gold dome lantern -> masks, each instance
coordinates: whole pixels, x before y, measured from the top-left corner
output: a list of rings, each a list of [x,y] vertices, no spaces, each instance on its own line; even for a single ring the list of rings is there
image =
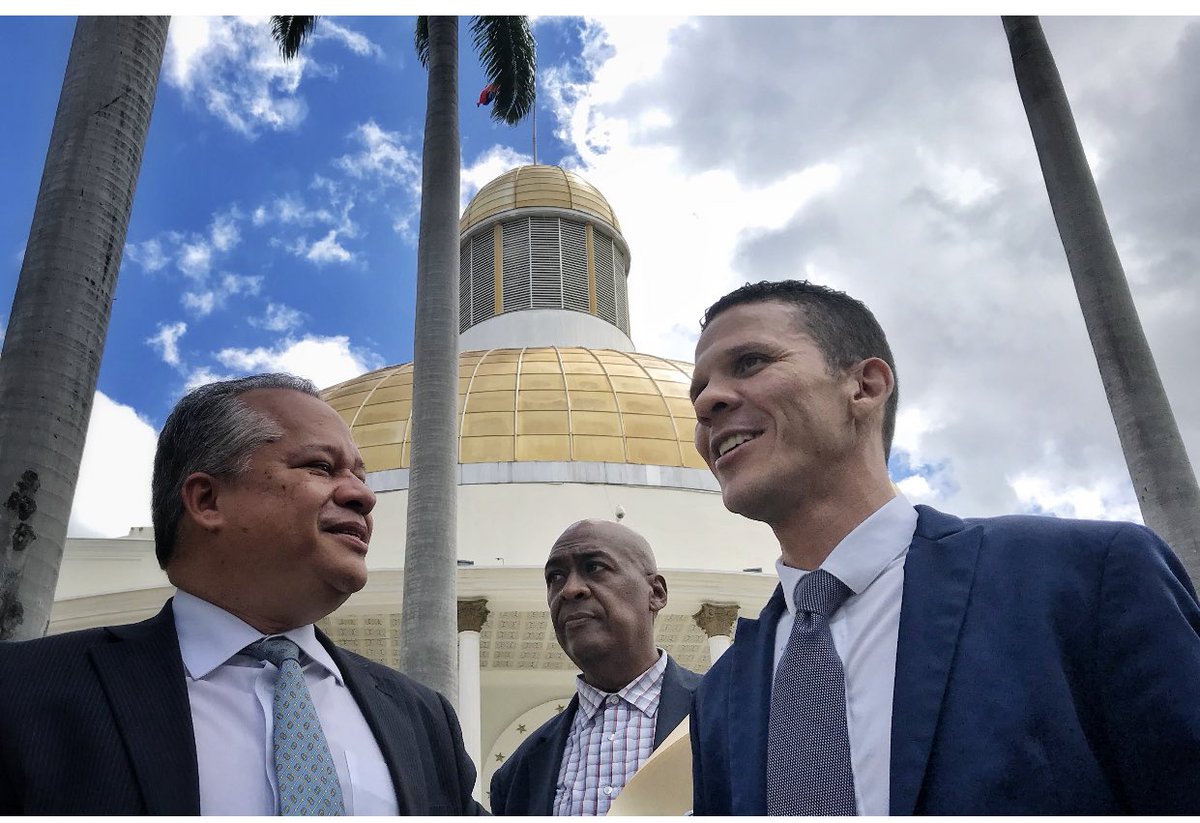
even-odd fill
[[[486,219],[511,211],[532,208],[544,209],[551,208],[569,210],[588,215],[607,224],[610,232],[620,232],[620,226],[612,207],[601,192],[579,176],[558,166],[544,165],[527,165],[510,170],[481,187],[466,208],[460,220],[460,235],[464,236]]]
[[[605,349],[545,347],[461,352],[459,359],[459,463],[544,461],[618,463],[702,469],[706,467],[693,445],[695,417],[688,395],[692,364],[644,354]],[[409,468],[411,451],[412,363],[377,370],[324,390],[323,395],[349,425],[369,472]]]
[[[628,339],[630,329],[627,286],[630,263],[629,250],[612,207],[600,191],[575,174],[557,166],[529,165],[512,169],[482,187],[466,207],[460,220],[460,333],[498,317],[531,310],[546,310],[590,315],[617,329],[624,338],[608,336],[605,341],[573,339],[476,339],[467,348],[486,348],[501,345],[573,345],[633,347]]]

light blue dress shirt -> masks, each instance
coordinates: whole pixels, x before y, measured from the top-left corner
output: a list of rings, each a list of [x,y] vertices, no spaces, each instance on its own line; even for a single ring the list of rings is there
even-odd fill
[[[181,590],[174,596],[173,609],[185,671],[197,750],[201,815],[276,815],[279,795],[272,761],[273,691],[277,669],[271,664],[242,655],[239,651],[265,635],[217,606]],[[398,808],[391,777],[379,746],[332,658],[316,637],[312,624],[284,633],[301,648],[305,681],[317,710],[342,786],[346,813],[360,815],[396,815]]]

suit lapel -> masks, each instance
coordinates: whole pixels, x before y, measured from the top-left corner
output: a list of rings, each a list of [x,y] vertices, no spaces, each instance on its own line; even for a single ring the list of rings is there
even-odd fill
[[[661,690],[652,750],[657,749],[662,742],[675,728],[690,711],[692,692],[683,685],[680,678],[679,669],[674,660],[668,657]]]
[[[119,641],[92,647],[88,654],[105,693],[134,770],[134,776],[144,798],[147,813],[153,815],[198,815],[200,811],[198,768],[187,685],[170,601],[157,616],[141,623],[108,628]]]
[[[536,730],[529,742],[529,749],[522,757],[519,772],[513,775],[509,790],[509,808],[524,809],[513,814],[549,817],[554,814],[554,797],[558,792],[558,772],[563,764],[563,753],[566,749],[566,736],[571,730],[571,721],[575,719],[575,712],[581,704],[577,694],[556,716]],[[515,788],[523,785],[527,804],[521,804],[520,792],[514,792]]]
[[[777,587],[757,620],[739,620],[734,642],[725,655],[733,655],[731,670],[739,673],[738,681],[746,686],[744,691],[728,690],[728,762],[733,773],[731,789],[731,813],[735,815],[762,815],[766,808],[766,774],[769,709],[774,667],[774,639],[775,627],[782,612],[786,608],[781,587]]]
[[[529,781],[530,815],[552,816],[557,788],[557,781],[568,734],[574,717],[578,709],[578,695],[576,694],[561,713],[555,719],[555,723],[539,732],[540,736],[533,749],[526,758],[525,765]]]
[[[928,761],[949,675],[972,586],[983,530],[969,527],[960,519],[917,505],[919,516],[916,532],[905,562],[894,690],[891,755],[890,812],[894,815],[910,815],[915,812]]]
[[[405,749],[412,751],[425,745],[418,737],[408,714],[398,710],[397,699],[390,696],[385,683],[378,680],[363,661],[347,656],[318,628],[317,636],[335,661],[349,690],[359,707],[381,750],[391,777],[397,801],[399,815],[424,814],[429,805],[424,793],[423,779],[405,769],[410,760],[404,756]]]

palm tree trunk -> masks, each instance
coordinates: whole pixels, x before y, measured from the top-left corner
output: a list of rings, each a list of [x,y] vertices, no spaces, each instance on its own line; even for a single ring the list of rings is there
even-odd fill
[[[76,26],[0,363],[0,498],[6,501],[0,512],[0,640],[35,638],[47,629],[122,254],[169,25],[169,17],[79,17]]]
[[[1037,17],[1003,17],[1003,23],[1010,46],[1018,89],[1024,104],[1058,229],[1132,480],[1146,524],[1162,536],[1183,561],[1192,579],[1200,582],[1200,490],[1138,316],[1056,65]]]
[[[458,450],[456,406],[458,394],[459,251],[458,238],[460,159],[457,74],[458,66],[458,20],[454,17],[430,17],[427,107],[422,160],[422,188],[417,270],[412,424],[413,428],[402,613],[400,662],[402,671],[457,702],[456,510]]]

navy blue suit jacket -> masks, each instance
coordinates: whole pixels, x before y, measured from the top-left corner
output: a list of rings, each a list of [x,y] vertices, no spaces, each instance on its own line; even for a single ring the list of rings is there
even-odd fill
[[[1187,575],[1167,546],[1150,531],[1137,525],[1022,516],[964,520],[918,505],[919,522],[905,563],[893,703],[891,746],[890,807],[891,814],[1194,814],[1200,812],[1200,608]],[[733,647],[713,666],[698,689],[691,720],[695,814],[765,814],[766,749],[775,626],[785,606],[779,587],[757,620],[740,620]]]
[[[562,712],[549,720],[531,734],[492,776],[490,792],[491,811],[496,815],[552,815],[559,773],[569,730],[578,706],[577,694]],[[693,692],[700,681],[700,675],[680,667],[668,656],[656,721],[653,748],[657,748],[665,738],[688,714]]]
[[[170,602],[155,617],[141,623],[81,631],[18,643],[0,643],[0,815],[116,814],[193,815],[200,814],[199,778],[187,685]],[[329,651],[378,742],[391,775],[401,814],[477,814],[483,810],[471,799],[476,770],[466,755],[457,718],[444,697],[391,669],[335,646],[320,630],[316,636]]]

